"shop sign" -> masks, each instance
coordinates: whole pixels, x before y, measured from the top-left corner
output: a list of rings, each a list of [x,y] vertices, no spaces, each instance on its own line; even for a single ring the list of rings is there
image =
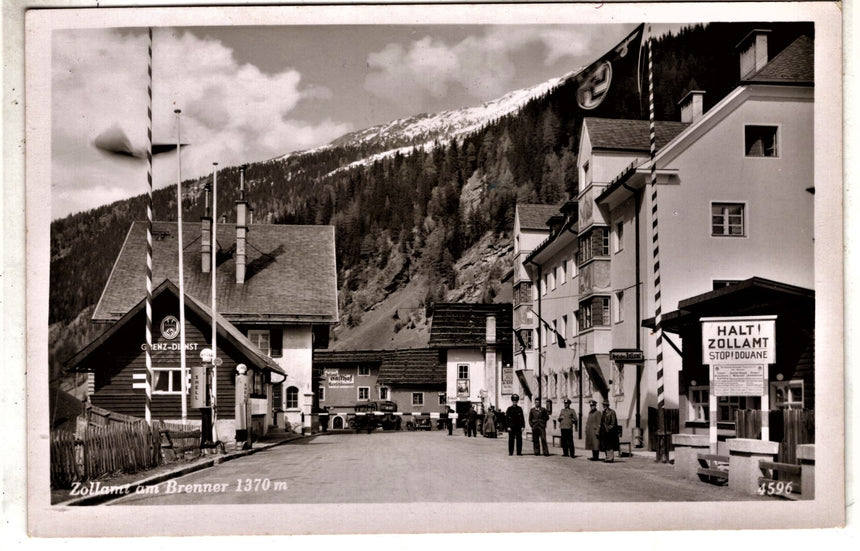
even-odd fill
[[[702,318],[702,336],[703,364],[712,365],[722,364],[743,365],[776,364],[775,349],[775,316],[753,316],[751,317]]]
[[[502,391],[501,389],[502,394],[512,394],[514,390],[513,391],[514,381],[514,370],[512,366],[503,366],[502,369]]]
[[[614,350],[610,351],[610,357],[612,361],[621,362],[644,362],[644,354],[641,350],[631,349],[626,350]]]
[[[354,386],[354,374],[334,374],[328,376],[328,388],[346,388]]]
[[[765,391],[765,384],[764,365],[728,365],[721,364],[713,366],[713,383],[714,395],[718,397],[727,396],[762,396]]]
[[[469,398],[470,394],[470,387],[468,379],[457,379],[457,394],[458,398]]]

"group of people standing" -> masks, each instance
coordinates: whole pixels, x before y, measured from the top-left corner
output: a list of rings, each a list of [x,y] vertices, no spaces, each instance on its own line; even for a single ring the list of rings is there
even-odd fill
[[[614,453],[619,447],[619,427],[616,414],[608,401],[604,399],[602,412],[597,410],[597,401],[591,400],[585,428],[585,447],[592,452],[591,461],[599,460],[600,450],[606,453],[606,462],[614,463]],[[546,432],[546,427],[550,417],[549,411],[537,402],[529,412],[529,425],[532,430],[532,436],[534,455],[549,456]],[[506,418],[508,429],[508,451],[511,456],[516,449],[517,455],[522,455],[522,432],[525,427],[525,417],[522,409],[518,404],[519,396],[515,393],[511,398],[513,403],[506,411]],[[578,418],[574,410],[570,408],[571,403],[570,399],[564,399],[564,406],[557,419],[561,433],[563,456],[575,458],[573,431],[578,425]]]
[[[484,437],[493,438],[497,438],[497,426],[503,425],[502,420],[496,418],[501,413],[491,405],[481,420],[473,405],[471,406],[467,413],[463,424],[465,437],[476,437],[478,432],[479,424]],[[449,434],[451,434],[451,425],[449,425]]]

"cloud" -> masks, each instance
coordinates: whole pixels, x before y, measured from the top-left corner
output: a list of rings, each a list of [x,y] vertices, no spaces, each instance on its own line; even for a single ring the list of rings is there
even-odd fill
[[[155,29],[153,43],[152,135],[155,143],[176,141],[176,109],[181,109],[182,141],[192,145],[183,152],[183,179],[208,173],[215,161],[224,166],[267,159],[295,150],[318,146],[354,129],[349,124],[330,120],[317,123],[300,120],[296,115],[296,105],[305,100],[326,100],[332,93],[322,86],[302,86],[300,72],[288,69],[271,75],[250,64],[238,64],[231,50],[218,41],[171,29]],[[147,124],[147,36],[142,33],[112,29],[59,31],[53,35],[52,96],[52,186],[54,191],[53,218],[146,191],[146,181],[139,182],[141,170],[128,160],[111,158],[94,148],[95,137],[112,127],[124,131],[134,148],[145,148]],[[175,183],[175,163],[156,162],[152,173],[157,187]]]
[[[543,53],[543,63],[548,66],[566,58],[580,63],[582,57],[599,51],[600,28],[593,26],[507,26],[489,28],[481,35],[472,35],[452,44],[427,36],[405,45],[392,43],[368,56],[367,64],[371,71],[365,81],[365,88],[374,95],[402,105],[422,104],[431,97],[444,95],[450,86],[460,86],[471,96],[482,101],[494,98],[508,91],[517,74],[513,57],[526,48],[540,48]]]

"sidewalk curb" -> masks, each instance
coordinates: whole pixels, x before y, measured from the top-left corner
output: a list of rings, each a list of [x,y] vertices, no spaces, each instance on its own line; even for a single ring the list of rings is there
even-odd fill
[[[246,456],[284,444],[302,439],[311,437],[316,435],[296,435],[296,437],[273,442],[260,443],[258,447],[245,450],[239,450],[222,455],[214,456],[209,459],[164,473],[128,483],[129,492],[120,494],[108,493],[85,496],[51,505],[55,507],[67,507],[104,504],[104,503],[134,494],[139,487],[159,484],[168,480],[203,470],[228,461]]]

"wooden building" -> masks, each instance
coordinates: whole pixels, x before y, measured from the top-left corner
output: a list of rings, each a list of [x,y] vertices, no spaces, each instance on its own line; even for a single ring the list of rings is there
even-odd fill
[[[117,413],[138,417],[144,417],[146,371],[144,333],[145,321],[145,302],[139,301],[107,330],[66,362],[67,369],[87,372],[91,382],[92,393],[87,398],[94,405]],[[223,363],[217,367],[217,402],[219,419],[230,422],[234,419],[236,366],[244,363],[249,369],[251,388],[252,434],[262,436],[272,421],[273,384],[280,384],[287,374],[274,360],[264,353],[230,322],[218,314],[217,319],[218,336],[217,349]],[[179,290],[173,282],[165,279],[153,292],[152,306],[153,320],[152,360],[153,372],[151,414],[153,419],[177,421],[182,417],[180,353],[178,330]],[[211,309],[186,293],[186,334],[187,366],[202,365],[199,352],[209,346],[212,324]],[[188,407],[187,418],[193,421],[200,419],[200,411]],[[233,438],[231,432],[219,433],[221,440]]]

